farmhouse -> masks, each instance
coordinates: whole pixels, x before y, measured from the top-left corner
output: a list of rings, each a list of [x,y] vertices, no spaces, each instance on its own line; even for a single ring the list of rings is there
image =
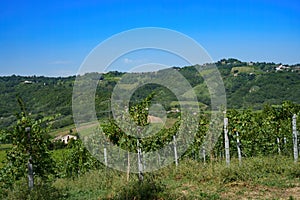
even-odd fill
[[[277,71],[281,71],[291,68],[289,67],[284,65],[280,65],[274,69]]]
[[[64,144],[68,144],[68,142],[71,138],[72,139],[76,140],[77,138],[77,136],[66,134],[68,135],[60,136],[57,137],[53,140],[57,141],[55,140],[61,140]]]

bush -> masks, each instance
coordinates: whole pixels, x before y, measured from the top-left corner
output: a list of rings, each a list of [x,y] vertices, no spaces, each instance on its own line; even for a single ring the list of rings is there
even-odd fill
[[[300,166],[297,162],[297,164],[293,165],[288,173],[291,178],[299,178],[300,180]]]
[[[51,183],[42,181],[40,179],[36,180],[36,182],[33,189],[29,190],[27,181],[25,178],[14,183],[12,190],[6,190],[6,191],[2,193],[2,197],[0,196],[2,199],[13,200],[49,200],[66,199],[68,195],[60,189],[53,187]]]
[[[125,200],[129,200],[133,199],[137,200],[150,199],[159,199],[165,187],[161,182],[155,181],[151,178],[145,176],[145,180],[141,182],[139,181],[135,181],[131,182],[126,186],[121,189],[121,190],[113,199]]]

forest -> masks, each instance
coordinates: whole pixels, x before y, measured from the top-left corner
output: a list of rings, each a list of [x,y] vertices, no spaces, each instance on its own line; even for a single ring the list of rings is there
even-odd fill
[[[255,110],[260,110],[265,105],[280,104],[284,101],[290,101],[300,104],[299,94],[300,80],[300,65],[284,66],[287,68],[278,69],[281,64],[257,62],[258,63],[249,63],[240,61],[236,59],[224,59],[215,63],[221,74],[224,83],[228,108],[243,109],[247,108]],[[52,117],[57,120],[52,124],[52,128],[59,128],[73,124],[72,113],[72,98],[73,86],[76,76],[64,77],[47,77],[29,76],[31,77],[11,75],[13,76],[0,77],[0,119],[0,128],[9,128],[16,120],[15,114],[20,111],[16,101],[19,96],[26,102],[27,109],[34,119],[38,119],[45,117]],[[115,71],[101,75],[98,85],[95,97],[96,108],[98,117],[108,117],[109,110],[109,106],[107,102],[110,98],[113,88],[124,73]],[[210,106],[210,96],[206,85],[203,79],[194,66],[181,67],[183,68],[174,67],[187,79],[197,95],[198,100],[203,106],[203,108]],[[148,84],[138,89],[132,98],[132,102],[144,97],[152,92],[159,91],[156,100],[162,102],[166,110],[170,110],[174,105],[176,98],[169,90],[161,86]],[[98,77],[96,74],[91,73],[84,75],[91,78]]]

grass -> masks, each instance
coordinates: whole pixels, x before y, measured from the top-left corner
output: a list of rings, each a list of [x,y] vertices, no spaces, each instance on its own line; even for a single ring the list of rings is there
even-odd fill
[[[167,128],[171,128],[178,120],[179,119],[173,118],[167,118],[165,123],[165,127]]]
[[[238,71],[238,73],[253,73],[255,71],[254,67],[250,67],[244,66],[242,67],[233,67],[231,70],[232,74],[234,71]]]
[[[66,134],[70,134],[70,130],[72,130],[72,133],[76,133],[77,131],[75,125],[72,125],[68,126],[61,128],[50,131],[50,133],[49,134],[54,137],[68,135]],[[80,127],[79,131],[82,136],[86,135],[90,133],[96,128],[98,124],[94,122],[89,123],[81,124],[82,127]]]
[[[58,178],[50,185],[41,185],[31,194],[38,199],[42,198],[39,193],[43,192],[50,193],[42,196],[49,199],[57,199],[60,194],[62,199],[148,199],[296,199],[300,198],[300,163],[294,163],[292,157],[276,156],[268,157],[259,157],[243,158],[241,166],[236,158],[232,158],[230,166],[226,166],[224,160],[207,163],[200,162],[186,158],[180,161],[178,167],[171,165],[154,172],[145,174],[143,183],[139,182],[136,174],[131,174],[129,182],[125,173],[106,168],[90,171],[76,178]],[[18,183],[14,189],[8,193],[7,199],[22,199],[24,196],[31,197],[24,187],[26,187],[26,178],[22,182]],[[65,149],[53,151],[53,158],[58,159],[64,155]],[[0,150],[0,159],[3,159],[5,155],[5,150]],[[10,145],[1,145],[1,148],[10,148]]]
[[[300,197],[300,168],[299,164],[294,164],[290,158],[276,156],[267,158],[263,157],[243,159],[243,163],[240,167],[236,159],[232,160],[230,167],[227,167],[223,161],[210,164],[206,164],[187,159],[183,160],[177,168],[173,165],[152,173],[145,174],[145,179],[143,183],[139,182],[136,174],[131,174],[130,181],[127,182],[125,173],[120,172],[110,169],[104,169],[91,171],[76,179],[59,179],[54,183],[54,187],[67,189],[69,194],[68,199],[290,199],[296,199]]]
[[[62,135],[65,135],[70,133],[70,129],[71,130],[74,132],[76,132],[75,127],[75,125],[72,125],[68,126],[61,128],[53,130],[50,131],[49,134],[54,137]]]
[[[93,134],[98,126],[98,124],[94,122],[90,123],[87,123],[82,125],[78,130],[81,137],[87,136],[88,135]],[[66,127],[54,130],[52,130],[49,134],[54,137],[61,136],[65,135],[70,134],[70,129],[74,133],[78,132],[77,131],[74,124]],[[174,118],[167,118],[166,120],[165,127],[168,128],[172,127],[177,120],[178,122],[178,119]],[[98,122],[101,124],[103,124],[107,123],[107,120],[103,120]]]

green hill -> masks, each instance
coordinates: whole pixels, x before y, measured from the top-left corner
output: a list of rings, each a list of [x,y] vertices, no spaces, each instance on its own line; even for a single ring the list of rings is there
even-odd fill
[[[295,103],[300,103],[300,65],[287,66],[282,70],[275,69],[282,64],[268,63],[248,63],[233,59],[224,59],[215,63],[221,73],[225,86],[227,98],[227,106],[230,108],[246,108],[261,109],[264,104],[279,104],[285,100],[289,100]],[[20,76],[13,75],[11,76],[0,77],[0,128],[6,128],[12,125],[15,120],[15,113],[19,112],[17,101],[18,96],[24,100],[28,111],[34,118],[38,119],[44,116],[55,116],[56,121],[52,124],[53,128],[60,128],[69,125],[73,123],[72,114],[72,93],[75,76],[67,77],[52,77]],[[112,90],[123,74],[119,72],[112,72],[103,74],[99,82],[95,98],[97,117],[109,117],[109,101]],[[136,90],[131,99],[134,102],[146,97],[150,93],[154,91],[157,95],[155,96],[154,101],[159,102],[164,106],[167,111],[172,109],[172,105],[176,99],[175,95],[167,88],[154,84],[148,84]],[[180,68],[175,68],[187,79],[194,90],[200,103],[206,107],[210,105],[210,100],[209,93],[203,79],[195,67],[191,66]],[[134,78],[126,84],[124,84],[124,89],[129,88],[130,84],[134,84]],[[182,96],[188,98],[191,91],[182,91]],[[92,79],[96,77],[95,73],[85,74]],[[170,84],[176,83],[177,79],[170,79]]]

